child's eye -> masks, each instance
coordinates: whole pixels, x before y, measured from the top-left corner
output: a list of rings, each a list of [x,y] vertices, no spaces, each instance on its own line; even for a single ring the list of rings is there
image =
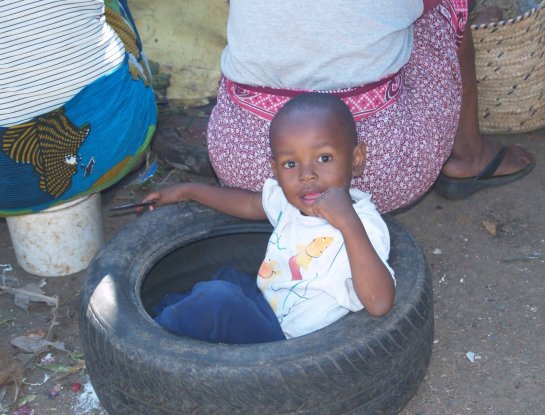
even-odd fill
[[[328,162],[332,160],[332,156],[328,155],[321,155],[318,160],[319,162],[324,163]]]
[[[285,168],[290,169],[296,167],[296,163],[293,161],[288,161],[284,162],[282,166]]]

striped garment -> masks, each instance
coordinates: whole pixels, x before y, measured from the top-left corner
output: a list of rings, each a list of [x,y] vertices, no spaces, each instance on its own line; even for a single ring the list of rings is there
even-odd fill
[[[57,108],[75,96],[82,88],[110,72],[122,63],[125,57],[125,48],[122,41],[110,26],[104,24],[104,2],[99,0],[1,0],[0,5],[0,126],[12,126]]]

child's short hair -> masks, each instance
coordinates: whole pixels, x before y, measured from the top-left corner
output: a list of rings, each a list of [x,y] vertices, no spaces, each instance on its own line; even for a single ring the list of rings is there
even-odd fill
[[[296,96],[290,100],[276,113],[271,122],[269,130],[269,140],[278,120],[284,115],[297,111],[302,111],[322,109],[327,110],[335,114],[341,120],[342,124],[345,128],[345,134],[357,144],[357,133],[355,121],[349,108],[340,98],[332,94],[316,92],[308,92]]]

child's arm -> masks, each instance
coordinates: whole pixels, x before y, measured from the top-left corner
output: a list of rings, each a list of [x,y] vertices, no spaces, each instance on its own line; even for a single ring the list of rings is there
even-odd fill
[[[313,205],[316,215],[325,219],[342,233],[345,243],[349,260],[353,283],[357,296],[369,313],[374,316],[382,316],[388,313],[392,308],[394,299],[394,285],[390,273],[375,251],[360,219],[352,206],[352,202],[345,189],[331,188],[322,195]]]
[[[143,198],[142,201],[155,201],[150,210],[163,205],[175,203],[185,200],[192,200],[227,214],[241,218],[246,219],[258,220],[267,218],[262,205],[261,192],[253,192],[235,188],[222,188],[203,184],[193,183],[184,183],[171,186],[150,193]]]

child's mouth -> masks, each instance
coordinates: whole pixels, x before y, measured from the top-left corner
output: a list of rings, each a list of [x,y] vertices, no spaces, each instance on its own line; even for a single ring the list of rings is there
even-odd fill
[[[310,193],[304,194],[302,198],[304,202],[308,203],[312,203],[317,199],[322,196],[322,193],[318,192],[312,192],[314,193]]]

